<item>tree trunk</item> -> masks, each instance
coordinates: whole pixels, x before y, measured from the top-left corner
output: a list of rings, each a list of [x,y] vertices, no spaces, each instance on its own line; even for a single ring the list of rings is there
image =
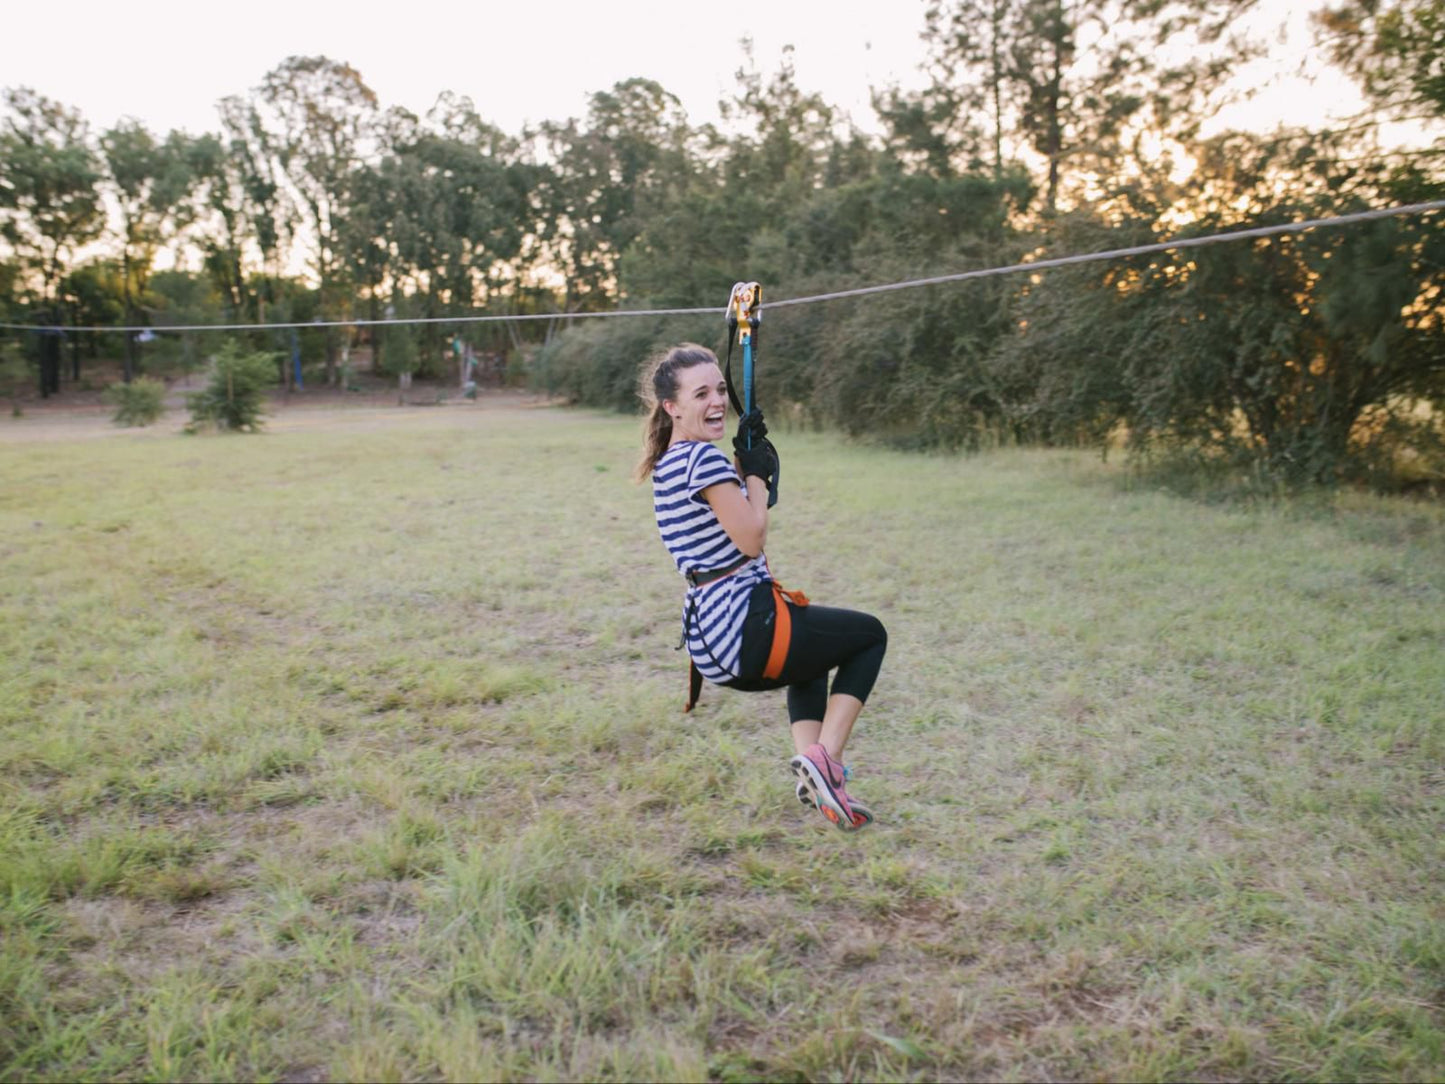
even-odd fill
[[[1062,94],[1064,39],[1067,32],[1061,3],[1055,10],[1056,20],[1052,29],[1053,43],[1053,68],[1049,85],[1046,115],[1046,142],[1045,151],[1049,164],[1046,197],[1046,214],[1052,218],[1056,213],[1062,143],[1062,135],[1060,115],[1060,101]]]
[[[245,289],[239,250],[233,243],[229,253],[230,258],[230,293],[232,298],[233,310],[236,314],[235,322],[244,322]]]
[[[994,0],[992,11],[991,48],[991,74],[994,120],[994,183],[1000,182],[1002,175],[1002,157],[1003,123],[1001,99],[1004,72],[999,50],[1000,39],[1002,32],[1002,19],[1005,0]]]
[[[78,384],[81,374],[80,333],[73,331],[71,338],[72,382]],[[78,308],[72,305],[71,311],[73,328],[78,327],[80,322]]]
[[[130,259],[128,245],[123,251],[123,302],[124,322],[128,328],[134,326],[130,276]],[[123,379],[126,384],[131,384],[135,374],[135,357],[136,345],[134,332],[127,329],[124,333],[124,345]]]
[[[334,327],[326,327],[325,332],[325,379],[328,387],[336,387],[338,383],[338,370],[337,359],[339,351],[339,329]],[[327,319],[324,311],[322,319]]]
[[[1045,201],[1045,214],[1051,218],[1056,214],[1059,173],[1060,143],[1058,90],[1056,82],[1051,88],[1047,111],[1047,122],[1045,149],[1048,166]]]
[[[47,398],[52,394],[57,394],[60,389],[61,347],[59,327],[60,323],[60,313],[52,312],[52,327],[41,334],[40,351],[40,374],[42,398]]]
[[[384,329],[374,322],[381,318],[379,299],[377,295],[378,286],[373,286],[369,302],[369,317],[373,322],[370,329],[372,364],[372,372],[379,374],[382,370],[382,344],[384,336]]]
[[[280,280],[278,259],[273,252],[272,263],[272,273],[268,275],[263,272],[263,278],[258,296],[258,307],[260,314],[260,322],[265,323],[266,299],[272,283]],[[288,334],[285,345],[285,360],[283,364],[283,387],[288,399],[294,390],[294,378],[291,347]],[[284,306],[281,311],[281,322],[287,322]]]
[[[323,235],[322,240],[323,247],[320,256],[320,316],[323,321],[331,320],[334,314],[331,308],[331,303],[334,297],[333,267],[330,255],[332,250]],[[340,328],[328,327],[324,329],[325,355],[325,379],[327,387],[334,388],[339,382],[338,358],[340,347]]]

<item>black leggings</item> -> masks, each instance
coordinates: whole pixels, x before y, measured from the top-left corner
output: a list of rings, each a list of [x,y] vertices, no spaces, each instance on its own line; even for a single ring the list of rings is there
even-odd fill
[[[802,607],[788,603],[792,626],[790,644],[780,676],[771,680],[761,677],[771,647],[774,623],[772,584],[765,582],[754,587],[744,625],[739,665],[741,676],[725,685],[744,691],[760,691],[786,687],[790,722],[823,719],[829,692],[827,679],[830,669],[837,668],[830,693],[851,695],[865,703],[875,683],[888,645],[886,629],[876,617],[861,612],[812,604]]]

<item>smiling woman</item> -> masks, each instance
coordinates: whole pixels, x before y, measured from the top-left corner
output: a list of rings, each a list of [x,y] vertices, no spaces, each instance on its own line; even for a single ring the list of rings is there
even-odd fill
[[[803,593],[784,591],[773,578],[764,551],[768,520],[768,483],[779,467],[760,409],[741,417],[732,462],[713,443],[724,435],[728,391],[714,353],[690,342],[677,347],[646,367],[641,392],[650,406],[638,479],[651,478],[659,533],[688,585],[684,606],[682,641],[690,655],[693,689],[687,708],[693,707],[702,678],[743,692],[785,688],[796,756],[791,761],[800,802],[817,808],[833,824],[848,831],[872,823],[873,813],[846,793],[842,750],[880,671],[888,635],[877,618],[860,612],[810,605]],[[830,692],[827,675],[837,669]]]

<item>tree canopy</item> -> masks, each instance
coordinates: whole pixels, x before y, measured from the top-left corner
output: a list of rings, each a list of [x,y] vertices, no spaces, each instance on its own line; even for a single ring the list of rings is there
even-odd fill
[[[0,125],[0,305],[16,316],[64,307],[73,322],[161,323],[184,309],[220,322],[538,313],[566,314],[645,306],[719,306],[730,283],[746,276],[793,295],[1439,197],[1445,97],[1442,0],[1340,0],[1313,13],[1318,46],[1365,94],[1368,110],[1331,130],[1202,135],[1204,121],[1240,87],[1229,79],[1239,62],[1265,50],[1237,30],[1254,0],[935,0],[923,22],[927,84],[917,92],[875,89],[879,133],[870,135],[798,81],[789,53],[774,73],[757,71],[748,44],[720,125],[691,123],[679,99],[653,80],[633,77],[592,95],[583,114],[510,135],[490,124],[469,98],[444,91],[424,117],[382,103],[354,67],[326,56],[292,56],[220,106],[216,133],[156,135],[132,119],[94,137],[78,113],[25,88],[8,89]],[[1419,216],[1331,231],[1109,263],[789,311],[768,324],[766,377],[771,400],[804,416],[906,444],[972,446],[999,440],[1124,443],[1143,453],[1174,447],[1283,478],[1327,482],[1401,455],[1432,471],[1445,383],[1439,217]],[[631,409],[634,368],[648,350],[681,337],[679,323],[613,321],[606,326],[473,328],[468,337],[531,365],[536,380],[583,401]],[[379,367],[437,373],[453,329],[430,324],[367,334]],[[356,333],[330,329],[302,337],[336,383],[339,352]],[[1427,137],[1406,148],[1390,145],[1384,124],[1407,120]],[[156,259],[167,249],[193,269],[156,280]]]

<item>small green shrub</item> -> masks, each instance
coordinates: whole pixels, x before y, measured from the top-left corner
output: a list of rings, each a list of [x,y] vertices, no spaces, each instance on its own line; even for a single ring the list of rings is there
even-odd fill
[[[23,412],[20,400],[21,388],[30,378],[31,374],[20,344],[9,341],[0,341],[0,395],[10,398],[12,406],[12,414],[17,417],[22,416]]]
[[[209,382],[204,390],[189,397],[188,403],[192,418],[188,430],[193,432],[212,425],[218,429],[255,432],[261,429],[265,390],[277,382],[277,364],[275,354],[270,352],[248,352],[238,343],[230,340],[215,357]]]
[[[405,325],[386,327],[380,368],[385,374],[393,376],[417,373],[421,367],[421,357],[417,336],[412,327]]]
[[[167,386],[161,381],[143,376],[128,384],[123,383],[110,386],[104,392],[104,399],[116,408],[112,418],[116,425],[126,427],[142,427],[155,423],[166,411],[164,400]]]

